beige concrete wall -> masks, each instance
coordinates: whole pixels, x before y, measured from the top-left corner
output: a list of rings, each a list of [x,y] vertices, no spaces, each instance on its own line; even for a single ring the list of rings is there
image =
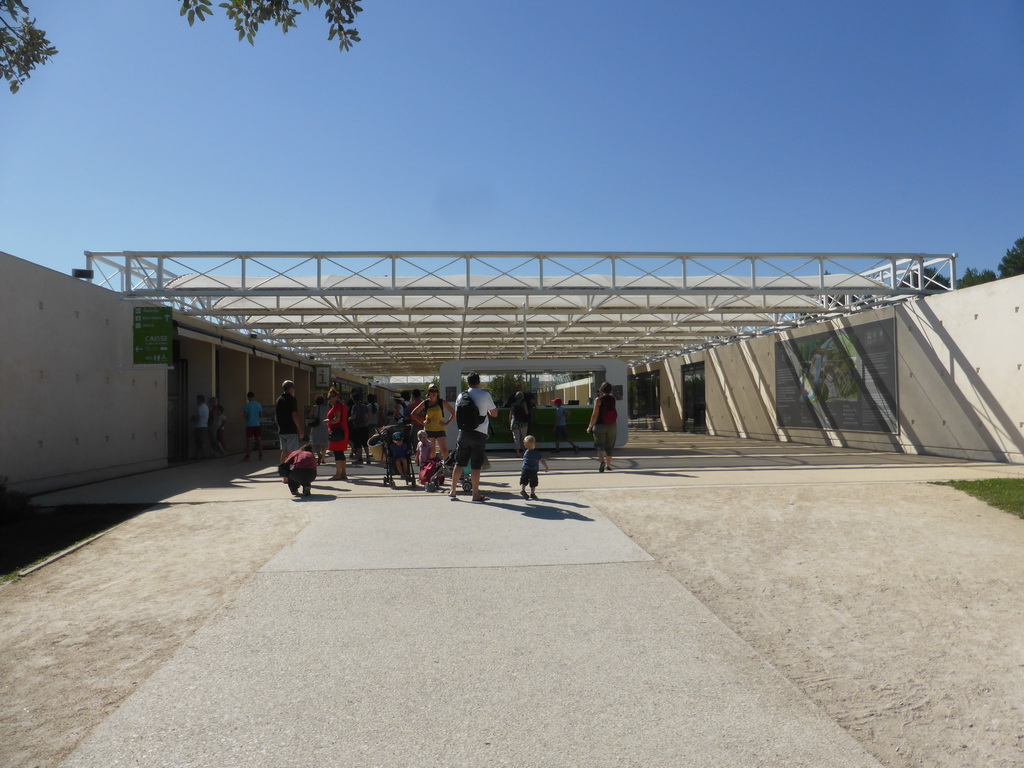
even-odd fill
[[[0,458],[0,476],[10,477],[10,487],[29,493],[74,485],[165,466],[167,447],[167,370],[131,369],[132,307],[109,291],[0,252]]]
[[[5,341],[0,345],[0,476],[8,476],[10,487],[33,494],[167,466],[168,451],[168,370],[132,367],[132,305],[111,291],[0,252],[0,327]],[[188,327],[174,331],[180,356],[188,365],[187,390],[180,395],[187,428],[188,457],[195,453],[191,416],[196,413],[196,394],[219,397],[227,417],[225,441],[229,453],[244,451],[244,423],[241,409],[250,388],[261,403],[273,405],[284,379],[295,380],[300,401],[311,391],[313,371],[279,359],[275,350],[261,343],[256,356],[251,338],[175,313],[175,321]]]
[[[901,431],[905,447],[922,452],[964,458],[1024,463],[1024,275],[958,291],[901,307],[897,313],[899,347]]]
[[[682,364],[704,361],[706,369],[707,422],[709,434],[926,454],[1024,464],[1024,275],[807,327],[778,336],[767,336],[661,362],[662,412],[666,429],[679,429],[683,404],[679,378]],[[894,317],[896,322],[899,435],[802,429],[781,429],[775,426],[775,342],[780,338],[794,338]]]
[[[253,356],[232,349],[224,348],[220,350],[220,379],[218,388],[220,403],[223,407],[226,419],[224,443],[228,453],[245,452],[245,435],[243,407],[247,400],[246,395],[250,388],[249,383],[250,374],[249,363]]]

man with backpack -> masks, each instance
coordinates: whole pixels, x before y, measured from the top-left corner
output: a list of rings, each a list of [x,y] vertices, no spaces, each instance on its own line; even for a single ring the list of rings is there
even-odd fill
[[[521,391],[517,391],[511,399],[510,412],[511,428],[517,456],[521,456],[523,452],[523,440],[530,432],[530,408],[525,394]]]
[[[471,462],[471,475],[472,501],[485,502],[490,500],[479,491],[480,471],[486,460],[486,444],[490,417],[497,417],[497,408],[491,396],[487,391],[480,388],[480,375],[474,371],[467,376],[468,390],[460,394],[456,402],[455,417],[459,428],[450,496],[450,500],[458,500],[457,493],[460,479],[465,467]]]

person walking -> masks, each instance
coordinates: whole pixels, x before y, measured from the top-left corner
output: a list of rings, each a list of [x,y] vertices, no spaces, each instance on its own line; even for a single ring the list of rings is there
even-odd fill
[[[317,395],[309,411],[308,420],[310,442],[317,457],[317,465],[326,464],[326,453],[328,446],[328,430],[326,421],[329,408],[323,395]]]
[[[283,464],[289,454],[299,449],[299,442],[304,436],[304,430],[295,393],[295,385],[293,381],[287,380],[282,383],[282,393],[278,398],[275,405],[275,415],[278,427],[281,453],[280,460]]]
[[[537,500],[536,489],[539,483],[538,476],[540,465],[543,465],[545,472],[549,472],[549,467],[541,452],[536,447],[536,440],[534,436],[528,435],[523,439],[524,450],[520,481],[521,489],[520,494],[525,498]],[[531,487],[528,495],[526,490],[527,486]]]
[[[369,428],[368,424],[369,412],[367,404],[363,403],[362,392],[353,392],[352,397],[352,404],[350,408],[348,417],[349,429],[349,437],[353,452],[353,461],[357,464],[364,463],[369,464],[369,451],[367,445],[369,437]]]
[[[335,474],[331,480],[347,480],[346,455],[349,441],[348,424],[348,410],[338,391],[332,388],[328,394],[328,401],[331,406],[326,420],[329,432],[329,449],[335,457]]]
[[[414,389],[411,394],[411,398],[408,404],[409,416],[409,421],[417,431],[424,426],[423,418],[415,415],[420,406],[424,401],[421,396],[421,389]]]
[[[245,421],[246,451],[242,461],[249,461],[251,449],[254,444],[258,448],[258,459],[263,461],[263,456],[261,430],[262,408],[261,404],[256,401],[254,392],[250,391],[246,394],[247,400],[243,407]]]
[[[517,391],[512,398],[510,412],[510,424],[517,456],[521,456],[524,448],[523,443],[524,437],[529,434],[530,410],[526,396],[522,391]]]
[[[412,412],[411,417],[414,423],[421,424],[434,445],[433,454],[441,453],[443,459],[447,459],[449,453],[448,449],[446,428],[455,416],[455,410],[451,405],[439,397],[439,388],[435,386],[429,386],[427,395],[427,399],[420,402]]]
[[[366,397],[367,413],[367,424],[368,442],[371,432],[375,435],[383,425],[384,419],[384,413],[377,401],[377,396],[373,393],[368,393]],[[369,465],[372,464],[372,456],[367,449],[365,456],[365,464]]]
[[[481,469],[487,460],[486,452],[489,418],[497,416],[497,408],[490,393],[482,389],[479,373],[473,372],[467,376],[468,390],[460,395],[456,403],[456,416],[461,406],[468,411],[470,404],[476,407],[477,426],[463,426],[461,419],[455,456],[455,467],[453,472],[450,499],[458,500],[456,493],[461,475],[468,464],[472,462],[471,473],[472,501],[485,502],[490,500],[480,492],[479,486]],[[465,398],[471,401],[468,405]]]
[[[599,389],[600,394],[595,400],[587,432],[593,433],[599,460],[599,472],[612,471],[612,456],[617,435],[617,417],[616,402],[611,385],[607,381],[602,383]]]
[[[209,434],[208,429],[210,413],[209,407],[206,403],[204,395],[197,393],[196,400],[196,413],[192,418],[194,425],[195,459],[206,459],[211,451],[209,440]]]
[[[214,456],[221,455],[218,449],[217,436],[217,432],[220,425],[219,408],[218,400],[214,395],[207,399],[207,405],[209,410],[208,425],[208,443]]]
[[[552,401],[556,408],[555,414],[554,431],[555,453],[560,453],[560,442],[564,440],[571,445],[575,453],[579,454],[579,447],[569,438],[567,424],[568,414],[568,410],[564,407],[562,398],[554,398]]]

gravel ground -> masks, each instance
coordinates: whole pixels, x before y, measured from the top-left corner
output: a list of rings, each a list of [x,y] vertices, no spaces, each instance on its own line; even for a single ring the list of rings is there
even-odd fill
[[[0,590],[0,687],[4,704],[0,720],[0,765],[4,768],[39,768],[58,765],[87,734],[179,649],[186,639],[209,619],[259,567],[286,545],[310,518],[300,505],[265,503],[180,505],[155,508],[125,523],[84,548]]]
[[[636,494],[612,491],[590,494],[590,500],[663,565],[719,617],[854,736],[886,766],[933,768],[1021,767],[1024,760],[1024,521],[947,487],[909,484],[858,486],[853,494],[821,486],[721,488],[645,492],[639,505]]]

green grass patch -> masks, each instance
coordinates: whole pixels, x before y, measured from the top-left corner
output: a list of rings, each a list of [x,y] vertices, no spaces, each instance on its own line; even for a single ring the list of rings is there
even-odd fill
[[[1020,517],[1024,519],[1024,479],[1014,478],[999,478],[973,481],[952,481],[936,484],[949,486],[966,493],[987,503],[992,506]]]
[[[19,572],[134,516],[151,505],[129,505],[84,505],[40,508],[29,505],[0,519],[0,583],[16,578]]]

